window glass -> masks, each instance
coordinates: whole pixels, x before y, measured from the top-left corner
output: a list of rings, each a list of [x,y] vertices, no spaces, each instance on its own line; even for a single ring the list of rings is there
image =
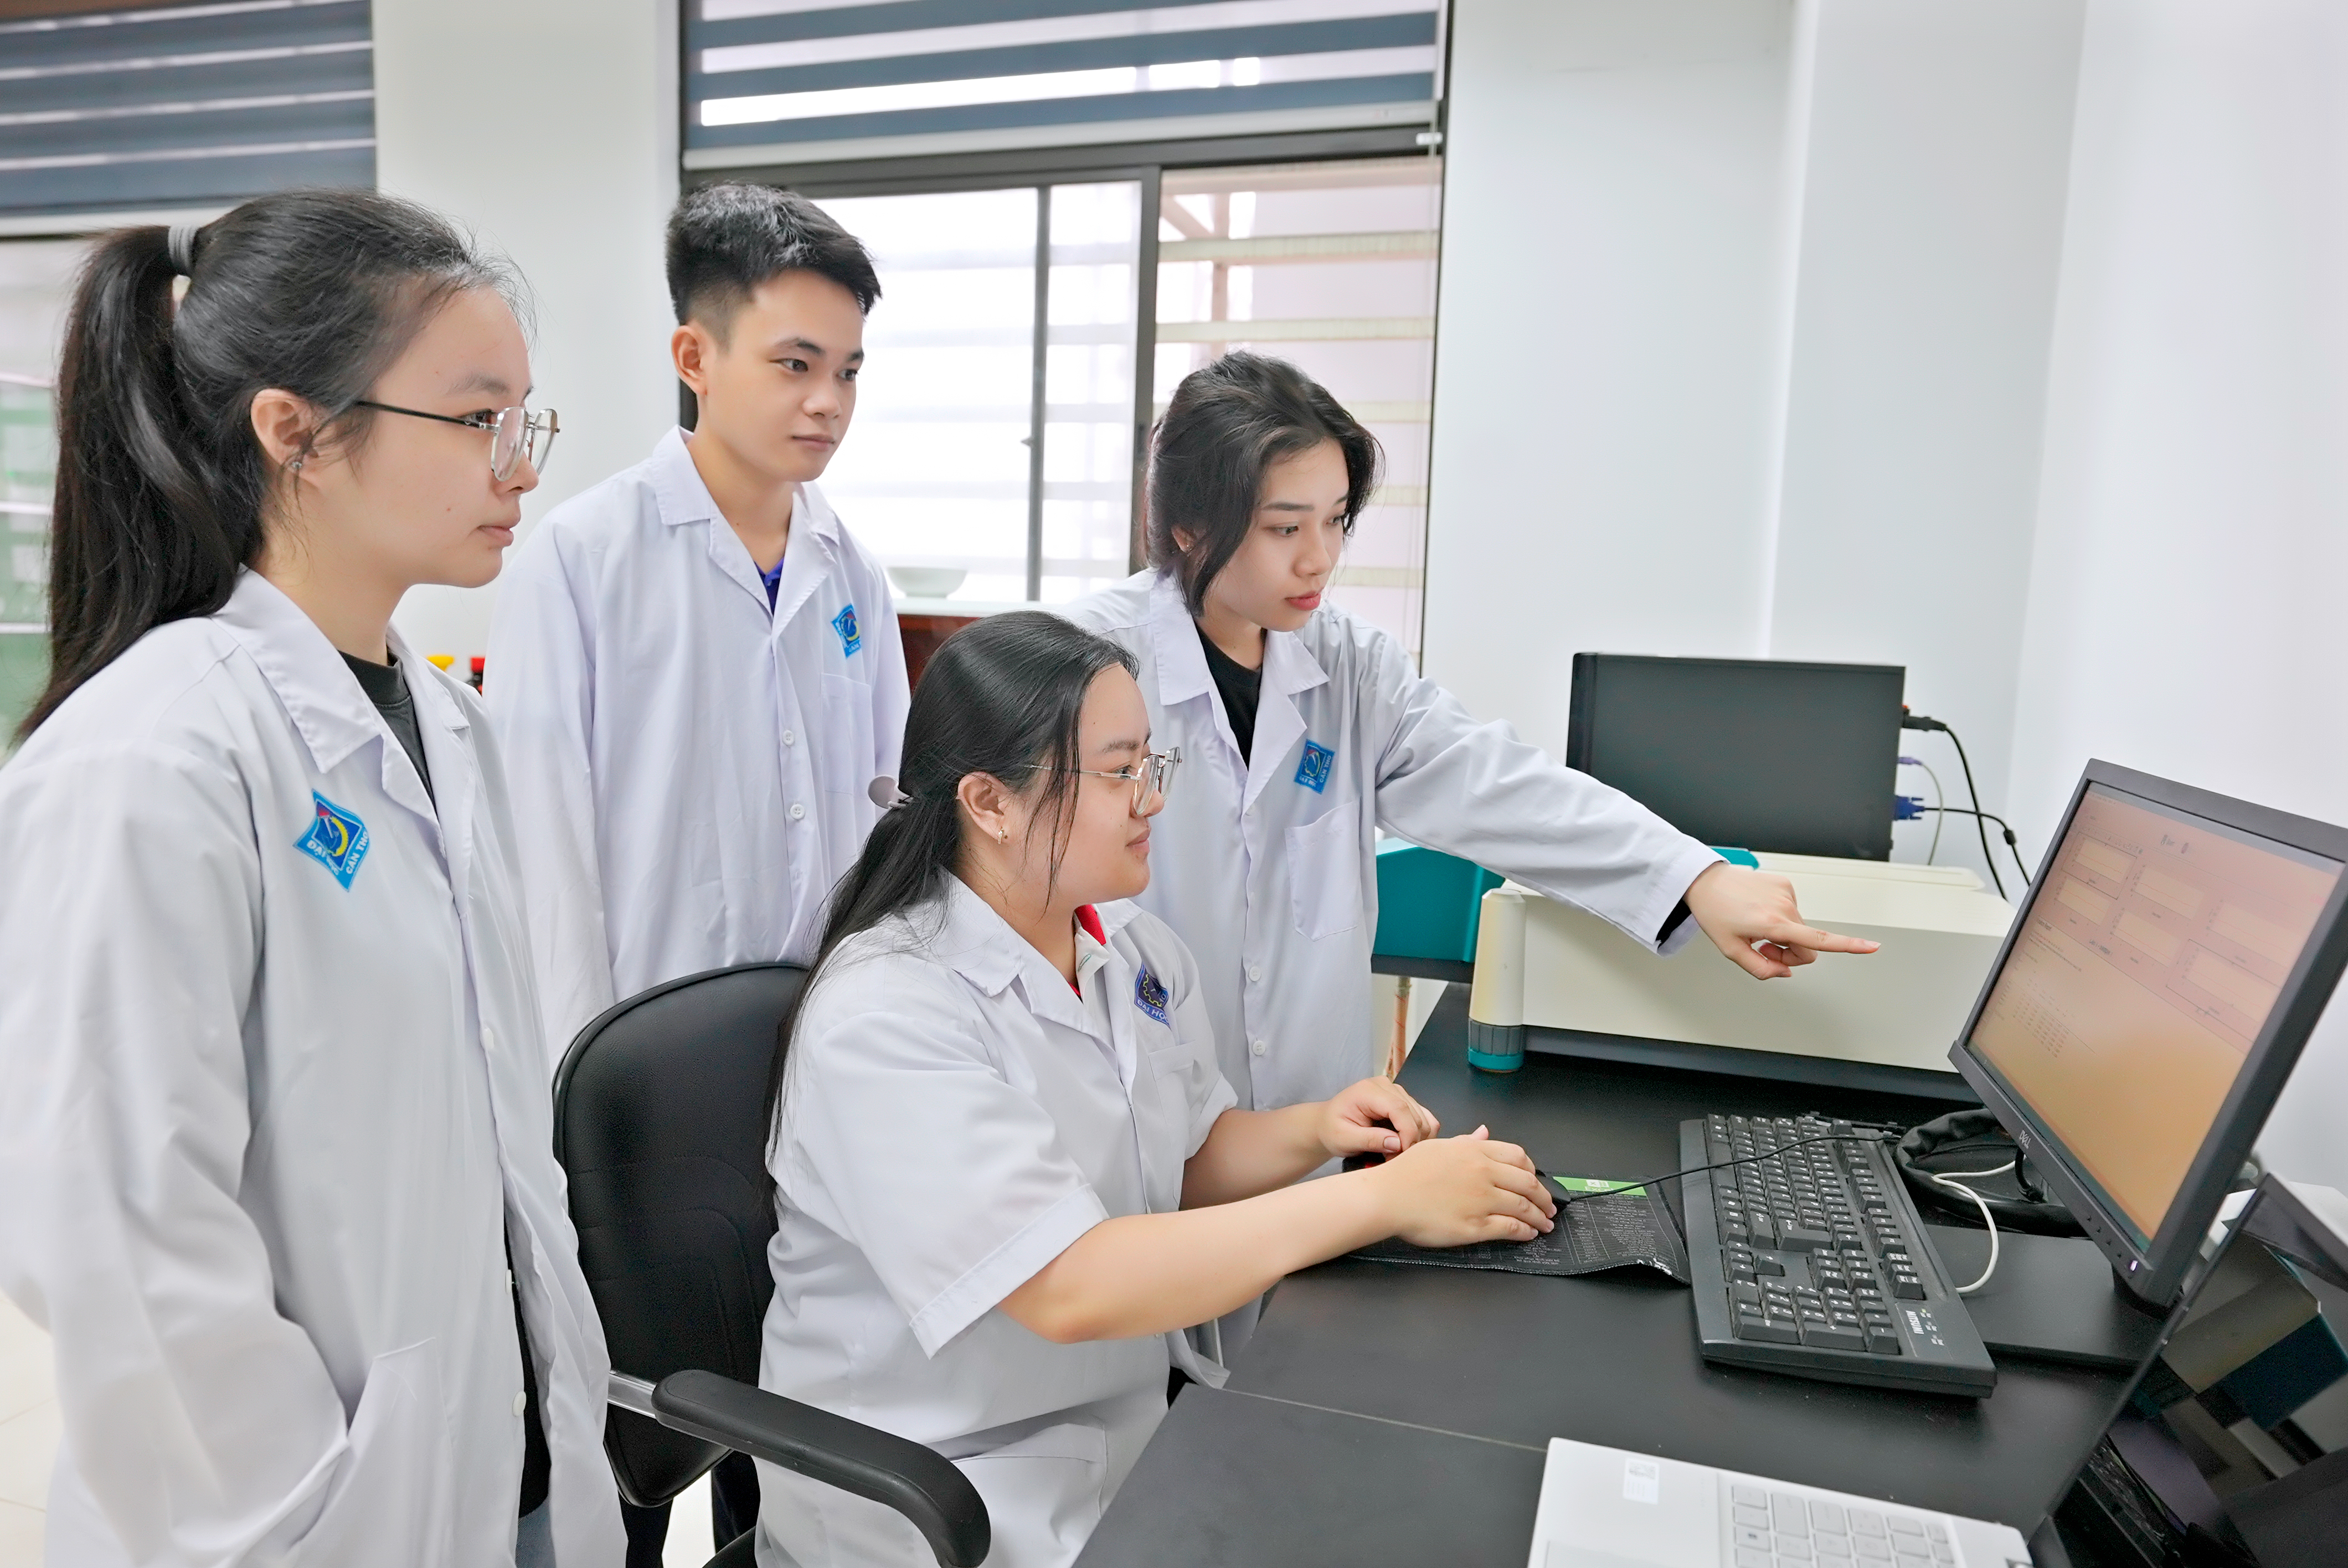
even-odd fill
[[[874,256],[884,292],[868,324],[856,415],[820,486],[851,531],[888,566],[965,572],[947,591],[965,601],[1012,601],[1025,599],[1037,190],[1029,189],[826,199],[819,204],[864,241]],[[943,584],[900,581],[900,594],[926,599],[910,589]]]
[[[1057,602],[1096,590],[1128,575],[1133,478],[1135,378],[1134,355],[1140,196],[1138,181],[1053,187],[1045,398],[1042,600]]]
[[[1182,376],[1230,348],[1244,346],[1291,361],[1323,384],[1372,430],[1386,452],[1385,477],[1360,519],[1330,596],[1333,601],[1394,634],[1416,656],[1420,647],[1441,165],[1431,158],[1167,171],[1161,184],[1154,399],[1159,413]]]

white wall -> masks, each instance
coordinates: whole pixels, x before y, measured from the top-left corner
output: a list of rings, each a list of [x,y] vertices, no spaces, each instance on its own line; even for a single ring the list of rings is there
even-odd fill
[[[461,219],[520,268],[536,298],[535,402],[557,409],[562,425],[545,480],[525,508],[531,522],[555,502],[640,459],[675,420],[677,396],[665,347],[672,326],[662,263],[662,228],[678,190],[676,0],[377,0],[374,12],[379,185],[387,191],[421,200]],[[476,591],[418,588],[401,605],[396,622],[418,650],[469,657],[483,651],[494,587]]]
[[[1578,651],[1750,654],[1761,638],[1774,323],[1792,10],[1783,0],[1457,0],[1453,24],[1425,633],[1425,666],[1481,714],[1509,717],[1525,737],[1563,753],[1571,654]]]
[[[2043,845],[2085,758],[2094,755],[2333,822],[2348,822],[2348,679],[2341,631],[2348,587],[2348,10],[2333,0],[2091,0],[2050,384],[2044,480],[2021,663],[2012,790],[2024,832]],[[2335,1003],[2261,1143],[2283,1173],[2348,1189],[2348,1009]]]
[[[1771,598],[1762,651],[1766,657],[1904,664],[1910,706],[1952,723],[1964,739],[1989,810],[2002,811],[2039,469],[2047,351],[2056,291],[2085,0],[1821,0],[1804,36],[1810,45],[1781,472]],[[1952,793],[1963,788],[1947,740],[1911,733],[1906,749],[1931,764]],[[1951,819],[1938,859],[1980,868],[1979,834]],[[1901,856],[1921,858],[1929,824],[1901,830]],[[2005,886],[2018,892],[2011,858],[1996,845]],[[1913,772],[1902,787],[1930,793]]]
[[[1460,0],[1456,12],[1427,589],[1426,666],[1478,712],[1509,717],[1528,738],[1562,751],[1570,656],[1580,651],[1785,657],[1905,664],[1911,703],[1964,733],[1992,810],[2001,807],[2034,495],[2045,356],[2058,263],[2083,0]],[[1953,753],[1920,734],[1910,741],[1962,801]],[[1976,837],[1950,831],[1939,857],[1980,867]],[[1902,826],[1897,854],[1921,859],[1930,823]]]

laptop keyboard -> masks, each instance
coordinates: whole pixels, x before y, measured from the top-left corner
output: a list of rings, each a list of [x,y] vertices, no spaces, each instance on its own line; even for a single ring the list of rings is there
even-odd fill
[[[1959,1561],[1952,1535],[1943,1520],[1907,1512],[1893,1507],[1876,1508],[1845,1504],[1722,1479],[1728,1495],[1731,1540],[1725,1560],[1737,1568],[1955,1568]]]
[[[1841,1381],[1980,1396],[1994,1388],[1994,1368],[1960,1298],[1941,1267],[1885,1143],[1844,1121],[1717,1113],[1680,1123],[1683,1165],[1737,1163],[1686,1179],[1687,1242],[1703,1353],[1708,1358]]]

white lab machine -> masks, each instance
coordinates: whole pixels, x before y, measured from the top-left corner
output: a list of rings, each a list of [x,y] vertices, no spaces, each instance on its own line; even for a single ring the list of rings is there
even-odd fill
[[[1527,1027],[1949,1073],[1949,1044],[1958,1037],[2012,919],[2012,907],[1963,868],[1765,853],[1755,856],[1761,868],[1790,879],[1806,922],[1882,944],[1872,956],[1824,955],[1787,981],[1757,983],[1696,937],[1690,948],[1671,958],[1657,957],[1593,916],[1509,882],[1484,895],[1469,1006],[1471,1061],[1502,1068],[1521,1056]]]

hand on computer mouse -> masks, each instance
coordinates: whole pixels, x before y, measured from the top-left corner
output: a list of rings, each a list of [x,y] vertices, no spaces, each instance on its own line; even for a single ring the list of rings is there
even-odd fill
[[[1465,1136],[1422,1141],[1360,1175],[1376,1185],[1387,1232],[1418,1246],[1445,1247],[1489,1241],[1529,1241],[1553,1229],[1555,1204],[1521,1147],[1491,1140],[1485,1127]]]
[[[1866,954],[1878,950],[1878,942],[1847,937],[1809,927],[1802,921],[1792,885],[1786,877],[1718,861],[1698,875],[1683,897],[1692,918],[1730,960],[1758,979],[1786,978],[1795,967],[1812,963],[1819,952]]]

